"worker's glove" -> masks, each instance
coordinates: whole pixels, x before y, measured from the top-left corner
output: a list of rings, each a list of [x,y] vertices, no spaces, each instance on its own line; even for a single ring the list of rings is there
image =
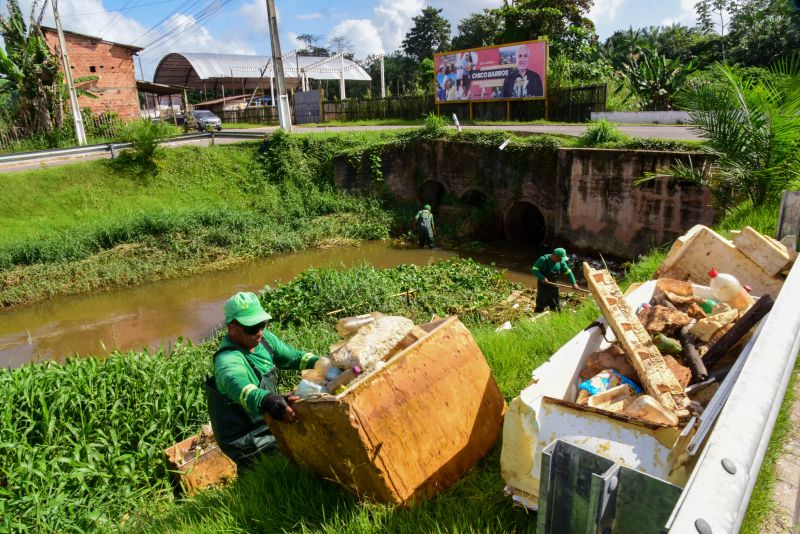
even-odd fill
[[[271,393],[264,398],[261,405],[262,412],[266,412],[274,419],[278,421],[283,421],[286,412],[289,407],[285,397],[276,393]]]

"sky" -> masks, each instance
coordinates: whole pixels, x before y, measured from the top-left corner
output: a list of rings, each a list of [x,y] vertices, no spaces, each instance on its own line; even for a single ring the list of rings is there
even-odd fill
[[[137,78],[152,79],[153,72],[163,55],[174,52],[217,52],[268,55],[270,51],[265,0],[57,0],[64,29],[100,37],[107,40],[146,47],[140,54],[143,73],[137,69]],[[417,16],[426,5],[442,9],[442,15],[450,21],[454,32],[459,21],[471,13],[500,6],[501,0],[302,0],[275,0],[282,49],[284,53],[302,46],[297,39],[298,35],[307,33],[321,36],[324,45],[332,38],[344,35],[353,45],[356,58],[361,59],[370,54],[390,53],[398,49],[405,34],[413,24],[412,17]],[[589,16],[595,23],[600,38],[604,39],[618,29],[675,23],[694,25],[694,0],[596,0]],[[24,13],[28,13],[33,0],[18,0]],[[48,5],[43,24],[53,25],[52,11]],[[4,1],[0,12],[6,11]]]

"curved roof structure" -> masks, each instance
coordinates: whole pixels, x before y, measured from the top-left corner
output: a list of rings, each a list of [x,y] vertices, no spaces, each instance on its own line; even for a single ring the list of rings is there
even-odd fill
[[[172,85],[182,85],[199,90],[220,85],[246,90],[258,87],[260,78],[263,87],[274,75],[271,57],[264,56],[205,53],[171,53],[162,58],[155,70],[153,82]],[[327,57],[300,56],[291,51],[283,58],[284,74],[287,84],[298,84],[301,77],[320,80],[340,80],[343,71],[345,81],[370,81],[371,77],[357,63],[337,56]]]

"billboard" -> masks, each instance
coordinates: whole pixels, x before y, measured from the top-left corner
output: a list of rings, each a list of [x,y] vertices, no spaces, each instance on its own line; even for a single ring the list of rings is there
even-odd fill
[[[546,93],[547,41],[528,41],[445,53],[434,54],[435,72],[435,99],[437,103],[456,101],[479,101],[544,98]]]

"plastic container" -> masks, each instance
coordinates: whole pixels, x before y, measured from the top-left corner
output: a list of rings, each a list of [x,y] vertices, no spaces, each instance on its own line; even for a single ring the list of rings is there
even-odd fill
[[[627,384],[624,383],[597,394],[589,397],[588,402],[589,406],[614,412],[621,412],[625,405],[625,400],[631,398],[634,394],[634,390]]]
[[[624,409],[622,413],[628,416],[643,419],[655,423],[670,426],[677,426],[679,421],[676,415],[669,411],[662,405],[652,397],[648,395],[640,395],[629,405]]]
[[[713,268],[707,273],[711,279],[709,286],[712,296],[720,302],[724,302],[736,308],[742,312],[746,311],[754,302],[747,291],[738,280],[735,276],[725,273],[719,273]]]
[[[374,321],[375,319],[383,316],[383,314],[379,312],[372,312],[372,313],[340,319],[337,323],[336,328],[339,335],[345,337],[353,334],[358,331],[361,327]]]
[[[302,379],[314,382],[324,383],[327,379],[327,373],[332,368],[332,364],[329,358],[323,356],[318,359],[313,369],[303,370],[301,374]]]

